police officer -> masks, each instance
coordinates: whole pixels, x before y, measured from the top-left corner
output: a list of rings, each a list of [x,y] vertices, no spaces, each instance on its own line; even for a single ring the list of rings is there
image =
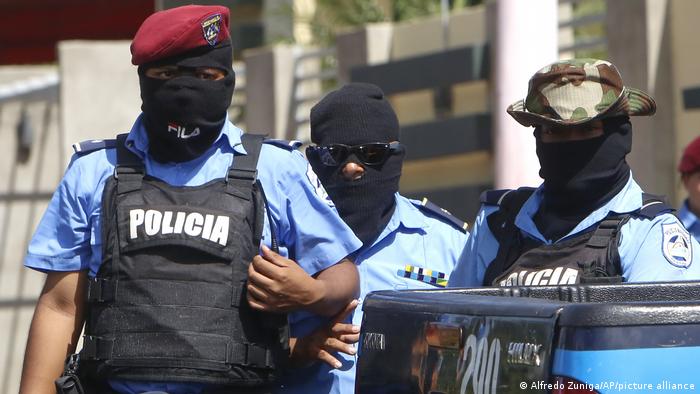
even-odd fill
[[[460,257],[468,238],[466,224],[426,200],[420,201],[407,199],[398,193],[401,172],[405,151],[399,140],[399,125],[396,115],[380,88],[370,84],[352,83],[330,93],[311,109],[311,139],[314,144],[306,148],[307,158],[340,215],[362,242],[364,246],[353,256],[360,274],[361,300],[370,292],[380,290],[421,289],[438,289],[446,286],[449,274]],[[303,312],[292,314],[292,335],[300,338],[294,352],[310,359],[319,358],[326,361],[292,373],[284,380],[282,392],[303,393],[353,393],[356,361],[354,357],[355,350],[347,344],[357,340],[362,315],[361,306],[354,311],[351,325],[336,319],[337,325],[321,328],[310,334],[318,325],[318,320]],[[345,352],[334,357],[336,351]]]
[[[61,373],[66,355],[73,352],[83,325],[86,321],[79,367],[84,383],[95,384],[88,392],[140,393],[151,390],[171,393],[266,392],[276,377],[276,365],[285,355],[286,316],[270,314],[304,308],[325,316],[337,313],[355,296],[358,284],[356,266],[345,257],[361,245],[353,233],[316,192],[307,175],[307,162],[292,146],[243,133],[226,119],[235,83],[227,8],[218,6],[186,6],[155,13],[144,21],[131,45],[132,63],[138,66],[143,111],[129,132],[113,140],[80,144],[31,241],[24,266],[48,273],[30,329],[21,383],[21,393],[54,392],[54,381]]]
[[[678,211],[678,215],[684,225],[697,241],[700,239],[700,219],[697,218],[700,213],[700,136],[686,146],[681,159],[678,165],[678,170],[681,175],[681,179],[684,187],[687,193],[687,197],[683,204]]]
[[[632,129],[628,116],[645,116],[654,114],[656,106],[652,98],[642,91],[624,86],[617,68],[607,61],[591,59],[574,59],[557,62],[541,69],[531,77],[527,98],[511,105],[507,112],[523,125],[535,127],[536,150],[541,166],[540,175],[545,181],[536,189],[527,188],[487,192],[482,195],[482,206],[472,230],[465,257],[455,269],[450,279],[450,286],[510,285],[550,285],[584,283],[608,283],[699,279],[700,275],[697,244],[663,201],[644,193],[634,179],[624,157],[631,151]]]

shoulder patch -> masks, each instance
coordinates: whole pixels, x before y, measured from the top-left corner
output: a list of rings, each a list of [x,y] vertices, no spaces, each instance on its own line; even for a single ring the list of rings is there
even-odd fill
[[[264,143],[276,146],[290,151],[297,150],[302,144],[302,142],[295,140],[288,141],[280,139],[264,139]]]
[[[320,180],[313,170],[310,164],[307,164],[307,178],[308,178],[318,197],[326,202],[327,205],[334,207],[334,203],[333,202],[327,193]]]
[[[454,216],[448,211],[431,202],[425,197],[422,201],[410,200],[414,205],[423,210],[433,214],[443,219],[456,228],[466,234],[469,225],[465,222]]]
[[[671,265],[681,268],[688,268],[692,262],[692,245],[689,233],[678,221],[673,223],[662,224],[662,251],[664,256]]]
[[[73,144],[72,146],[75,153],[79,155],[87,154],[97,150],[109,148],[114,148],[116,145],[116,139],[107,139],[103,140],[88,140]]]

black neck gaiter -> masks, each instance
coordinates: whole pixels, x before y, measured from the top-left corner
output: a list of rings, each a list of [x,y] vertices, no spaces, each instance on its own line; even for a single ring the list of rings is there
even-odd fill
[[[362,179],[349,181],[342,176],[342,169],[345,163],[337,167],[326,167],[317,160],[310,158],[310,163],[336,207],[340,216],[366,247],[376,240],[390,220],[395,208],[395,195],[398,191],[402,165],[405,152],[401,150],[393,153],[381,167],[364,166],[365,170]],[[351,161],[358,162],[354,155],[350,155],[346,162]]]
[[[231,103],[235,82],[235,77],[232,67],[232,57],[230,44],[217,47],[193,51],[153,64],[139,66],[139,74],[142,102],[143,119],[149,142],[149,154],[156,160],[163,163],[170,162],[185,162],[200,156],[209,149],[220,133],[226,118],[226,112]],[[226,78],[219,80],[208,80],[200,79],[188,73],[168,80],[163,80],[146,77],[144,73],[147,68],[160,65],[174,65],[184,71],[192,71],[197,67],[215,67],[226,71]]]
[[[626,184],[630,175],[630,169],[624,158],[631,151],[632,141],[632,128],[628,117],[617,117],[603,120],[604,135],[598,137],[577,141],[546,143],[541,141],[539,128],[535,130],[537,154],[541,165],[540,175],[544,180],[544,199],[534,219],[535,223],[540,231],[547,239],[555,240],[564,236],[593,211],[599,208],[612,199]]]

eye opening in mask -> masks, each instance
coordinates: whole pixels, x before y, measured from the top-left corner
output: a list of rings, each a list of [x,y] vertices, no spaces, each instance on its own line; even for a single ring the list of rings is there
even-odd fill
[[[145,76],[150,78],[162,80],[167,80],[186,75],[190,75],[202,80],[210,80],[214,81],[223,79],[227,76],[227,71],[214,67],[179,67],[175,65],[164,65],[162,66],[155,66],[147,68],[144,73]]]
[[[402,145],[396,141],[389,143],[383,143],[379,142],[362,144],[351,146],[343,144],[333,144],[320,146],[316,145],[311,145],[306,148],[306,157],[313,156],[317,157],[322,164],[329,167],[333,167],[341,165],[347,159],[350,154],[354,154],[361,163],[370,166],[378,166],[384,164],[390,155],[394,152],[403,149]]]

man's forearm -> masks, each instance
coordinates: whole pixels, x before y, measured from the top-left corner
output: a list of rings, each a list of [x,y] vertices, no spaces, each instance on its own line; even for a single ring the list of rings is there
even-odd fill
[[[308,309],[314,313],[325,316],[333,316],[345,308],[351,300],[357,297],[359,293],[359,276],[356,265],[350,260],[346,258],[339,263],[326,269],[318,274],[315,279],[316,285],[315,302],[309,305]]]
[[[49,393],[55,393],[54,380],[58,378],[62,373],[66,356],[75,351],[76,344],[81,331],[82,321],[82,289],[78,289],[78,272],[66,274],[50,274],[34,313],[29,333],[25,354],[20,387],[20,394]],[[65,290],[62,295],[56,293]]]

